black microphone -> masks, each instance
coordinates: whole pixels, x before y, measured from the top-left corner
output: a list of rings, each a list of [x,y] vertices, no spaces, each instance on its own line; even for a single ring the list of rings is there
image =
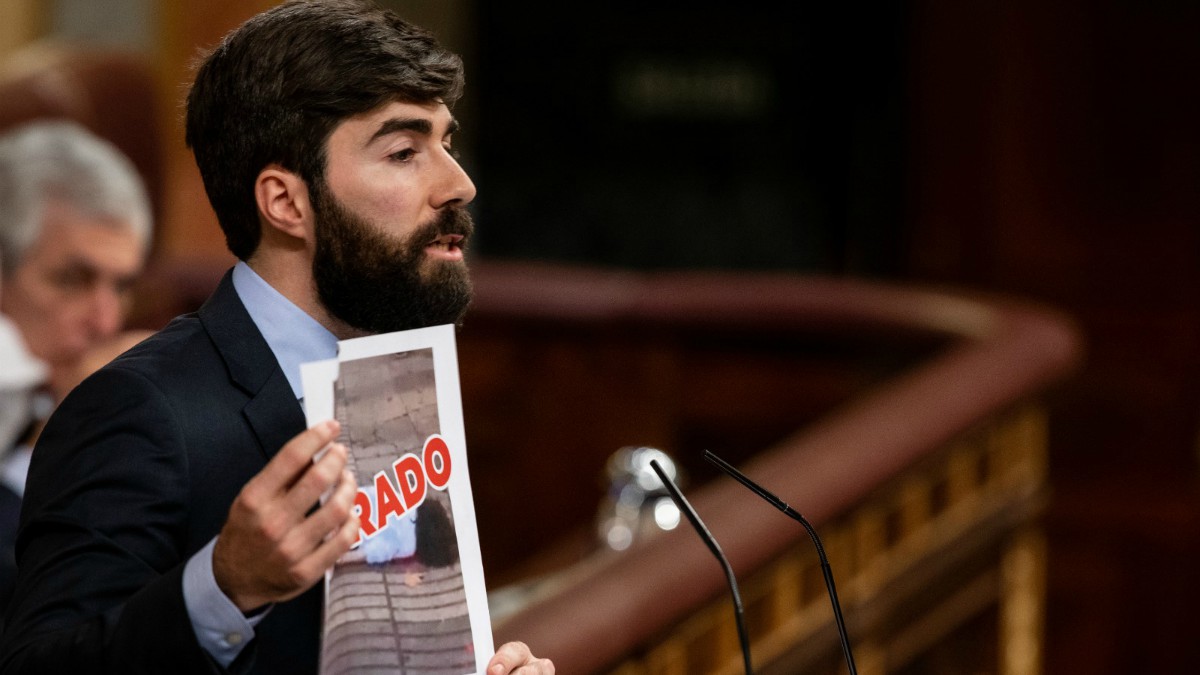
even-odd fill
[[[670,479],[656,460],[650,460],[650,465],[669,492],[673,500],[720,563],[723,569],[732,595],[737,628],[743,656],[745,675],[752,675],[749,643],[744,621],[743,609],[735,577],[730,564],[722,552],[718,544],[674,482]]]
[[[851,675],[857,675],[857,672],[837,595],[832,572],[822,544],[815,530],[804,517],[776,496],[751,480],[731,465],[705,449],[703,457],[774,506],[803,525],[816,546],[846,661]]]

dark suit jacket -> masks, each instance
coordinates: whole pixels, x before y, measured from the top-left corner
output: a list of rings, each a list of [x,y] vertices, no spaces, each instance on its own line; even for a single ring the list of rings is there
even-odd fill
[[[19,576],[0,650],[0,670],[4,673],[209,673],[221,671],[197,643],[186,612],[180,579],[187,559],[218,533],[239,490],[285,442],[305,427],[302,411],[272,352],[248,315],[227,276],[198,313],[177,318],[164,329],[85,381],[64,401],[46,426],[33,455],[17,547]],[[256,628],[257,636],[230,669],[250,673],[301,673],[316,672],[322,585],[274,608]]]
[[[0,612],[7,605],[15,586],[16,576],[15,543],[21,502],[21,498],[6,486],[0,485]],[[0,620],[0,633],[4,623]]]

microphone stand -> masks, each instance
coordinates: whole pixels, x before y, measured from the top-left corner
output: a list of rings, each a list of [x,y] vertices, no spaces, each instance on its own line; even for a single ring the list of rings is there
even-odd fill
[[[718,544],[674,482],[669,478],[656,460],[650,460],[650,465],[669,492],[673,500],[720,563],[724,572],[732,595],[737,629],[743,655],[745,675],[752,675],[749,640],[745,626],[743,608],[732,567],[722,552]]]
[[[814,543],[818,553],[823,574],[831,603],[845,658],[851,675],[857,675],[857,672],[835,587],[832,571],[822,544],[815,530],[803,516],[773,494],[760,486],[731,465],[718,457],[706,449],[703,457],[790,517],[801,523]]]

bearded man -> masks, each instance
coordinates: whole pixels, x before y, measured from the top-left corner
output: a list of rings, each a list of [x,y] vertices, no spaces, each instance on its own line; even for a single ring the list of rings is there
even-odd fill
[[[0,653],[2,672],[315,673],[324,573],[352,544],[359,526],[351,511],[355,488],[333,420],[304,431],[299,364],[335,356],[337,339],[459,321],[471,295],[463,254],[473,226],[466,210],[476,188],[454,158],[452,106],[462,89],[461,62],[423,30],[363,2],[299,0],[270,9],[231,33],[202,63],[188,98],[187,135],[229,248],[240,259],[199,312],[179,319],[81,384],[52,417],[34,453],[18,545],[19,579]],[[488,675],[553,673],[553,666],[518,642],[502,646],[488,665]]]

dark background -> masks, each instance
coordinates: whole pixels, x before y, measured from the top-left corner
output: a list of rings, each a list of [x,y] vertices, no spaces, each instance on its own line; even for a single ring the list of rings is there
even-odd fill
[[[1114,0],[876,3],[674,3],[646,1],[548,7],[519,2],[476,3],[467,96],[461,108],[470,145],[466,160],[480,187],[478,253],[495,258],[543,259],[642,269],[683,268],[780,269],[943,285],[1021,295],[1061,308],[1075,317],[1088,341],[1086,362],[1077,374],[1048,394],[1051,416],[1050,582],[1046,673],[1200,672],[1197,566],[1200,552],[1197,445],[1200,428],[1200,77],[1200,3]]]
[[[479,183],[480,251],[489,255],[544,258],[640,268],[721,267],[870,273],[895,272],[901,232],[907,111],[902,87],[907,76],[906,15],[902,7],[862,14],[836,4],[744,2],[733,12],[727,3],[687,3],[621,1],[586,10],[567,4],[554,9],[494,2],[478,7],[477,57],[471,67],[471,92],[479,106],[477,179]]]

